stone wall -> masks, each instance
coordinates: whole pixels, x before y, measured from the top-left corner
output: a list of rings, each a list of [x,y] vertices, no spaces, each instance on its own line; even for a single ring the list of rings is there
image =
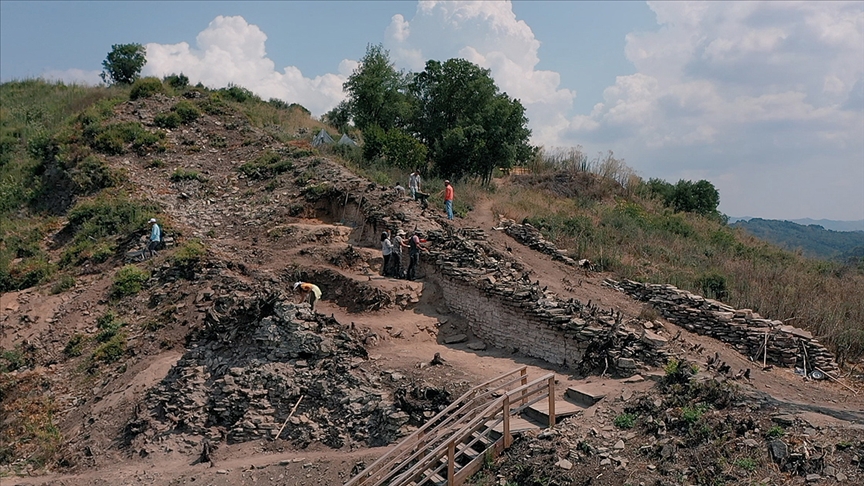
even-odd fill
[[[565,365],[582,372],[591,372],[606,369],[624,375],[633,374],[638,362],[652,365],[666,362],[668,355],[663,349],[663,339],[645,339],[643,334],[629,329],[622,323],[620,314],[586,305],[575,299],[565,300],[539,286],[539,282],[531,282],[523,268],[488,245],[481,229],[464,229],[450,232],[434,231],[428,235],[431,250],[423,255],[427,278],[441,287],[448,306],[466,318],[473,333],[490,345],[511,350],[558,365]]]
[[[815,367],[827,372],[837,371],[838,367],[832,354],[807,331],[787,325],[781,321],[766,319],[749,309],[736,309],[721,302],[690,293],[670,285],[656,284],[645,284],[629,280],[615,281],[607,278],[606,284],[644,302],[649,302],[662,313],[666,319],[690,331],[715,338],[729,344],[738,351],[756,361],[763,361],[767,337],[767,362],[775,365],[804,367],[804,360],[806,355],[808,373]]]

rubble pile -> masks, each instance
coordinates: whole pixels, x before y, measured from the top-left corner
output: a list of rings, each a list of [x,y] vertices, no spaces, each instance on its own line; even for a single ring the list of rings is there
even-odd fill
[[[807,371],[817,368],[826,372],[838,371],[838,367],[833,355],[807,331],[787,325],[781,321],[766,319],[749,309],[737,309],[715,300],[702,297],[666,284],[645,284],[629,280],[616,281],[606,278],[606,284],[644,302],[649,302],[662,312],[666,319],[693,332],[709,336],[729,344],[741,353],[758,361],[764,358],[770,363],[781,366],[798,366],[805,369],[805,358]]]
[[[185,353],[162,382],[149,393],[147,404],[151,414],[150,427],[142,430],[148,440],[175,433],[206,437],[210,440],[236,442],[275,437],[296,404],[300,404],[279,438],[292,440],[304,446],[315,440],[335,448],[358,442],[373,446],[387,444],[400,435],[409,418],[408,414],[394,407],[388,391],[382,388],[373,372],[367,377],[362,368],[367,361],[364,347],[333,319],[312,313],[306,304],[295,306],[276,296],[235,299],[222,295],[207,312],[206,327],[193,335]]]
[[[623,325],[621,314],[572,299],[564,300],[529,279],[529,274],[519,263],[511,261],[488,245],[483,230],[467,228],[446,234],[442,231],[431,231],[427,238],[432,242],[430,252],[423,254],[431,278],[439,283],[449,306],[468,318],[473,333],[491,345],[504,349],[509,349],[556,364],[569,366],[584,372],[606,370],[628,375],[634,373],[638,363],[655,364],[665,362],[668,356],[663,348],[665,338],[644,339],[642,334]]]
[[[581,266],[578,262],[566,255],[566,251],[558,249],[553,243],[546,240],[538,229],[530,224],[519,224],[512,220],[508,219],[503,219],[499,224],[506,234],[516,240],[520,243],[534,250],[551,256],[554,260],[559,261],[572,266]]]

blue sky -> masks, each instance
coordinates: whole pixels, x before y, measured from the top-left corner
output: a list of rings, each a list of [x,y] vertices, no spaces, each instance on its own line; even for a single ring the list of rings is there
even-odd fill
[[[111,44],[137,42],[149,47],[145,74],[160,75],[181,71],[212,88],[237,83],[263,96],[301,103],[318,116],[345,97],[340,87],[370,43],[383,43],[399,69],[420,70],[426,59],[466,58],[491,70],[498,86],[525,103],[535,143],[550,148],[580,146],[590,156],[611,150],[644,178],[710,180],[721,192],[721,211],[731,215],[783,219],[864,219],[864,2],[550,2],[546,1],[420,2],[374,1],[330,2],[17,2],[0,2],[0,80],[40,77],[94,83]]]

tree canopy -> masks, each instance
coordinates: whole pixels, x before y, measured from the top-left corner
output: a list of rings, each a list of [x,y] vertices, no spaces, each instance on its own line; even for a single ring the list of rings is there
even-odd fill
[[[536,149],[527,143],[530,135],[524,108],[520,102],[499,91],[488,71],[464,59],[451,59],[444,62],[429,60],[423,72],[406,74],[395,70],[387,52],[381,45],[372,45],[344,86],[349,98],[323,117],[334,126],[344,126],[349,118],[363,131],[366,144],[363,155],[367,158],[384,157],[393,165],[408,167],[422,161],[431,162],[436,173],[443,177],[457,179],[466,175],[478,176],[488,183],[495,167],[507,167],[530,159]]]
[[[133,43],[131,44],[115,44],[102,63],[103,71],[100,76],[104,81],[113,84],[132,84],[139,76],[142,69],[146,62],[146,48],[140,44]]]

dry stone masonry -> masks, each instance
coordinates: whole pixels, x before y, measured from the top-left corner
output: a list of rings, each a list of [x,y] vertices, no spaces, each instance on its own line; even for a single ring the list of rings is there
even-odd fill
[[[316,440],[336,449],[352,442],[373,446],[387,444],[403,432],[410,415],[393,406],[390,393],[381,387],[376,376],[362,372],[362,363],[368,363],[365,349],[353,335],[334,320],[311,312],[306,304],[297,306],[276,297],[237,299],[224,296],[217,298],[206,318],[206,327],[191,339],[186,352],[162,382],[152,390],[147,400],[150,417],[148,427],[136,422],[135,429],[150,441],[158,441],[158,437],[177,433],[204,437],[214,441],[240,442],[275,437],[294,404],[304,397],[281,436],[304,446]]]
[[[775,365],[804,367],[805,357],[808,372],[816,368],[829,372],[838,371],[837,364],[832,354],[807,331],[787,325],[781,321],[766,319],[749,309],[736,309],[721,302],[690,293],[670,285],[641,283],[629,280],[615,281],[607,278],[606,284],[644,302],[649,302],[660,311],[667,320],[699,334],[709,336],[729,344],[741,353],[758,361],[763,359],[766,348],[765,344],[767,335],[767,361]]]
[[[479,229],[463,229],[447,234],[443,231],[430,231],[431,251],[423,255],[428,277],[440,286],[449,307],[468,319],[473,333],[488,344],[559,365],[565,365],[582,372],[608,371],[626,375],[634,373],[638,363],[656,364],[665,362],[668,356],[663,349],[664,339],[650,340],[624,326],[620,314],[581,303],[575,299],[564,300],[540,287],[539,282],[531,282],[525,269],[492,248],[486,241],[484,232]]]
[[[522,244],[534,250],[551,256],[554,260],[562,262],[568,265],[576,266],[580,263],[566,255],[566,251],[558,249],[553,243],[545,239],[537,228],[528,223],[522,224],[515,223],[515,221],[507,219],[503,219],[499,224],[506,234]]]

